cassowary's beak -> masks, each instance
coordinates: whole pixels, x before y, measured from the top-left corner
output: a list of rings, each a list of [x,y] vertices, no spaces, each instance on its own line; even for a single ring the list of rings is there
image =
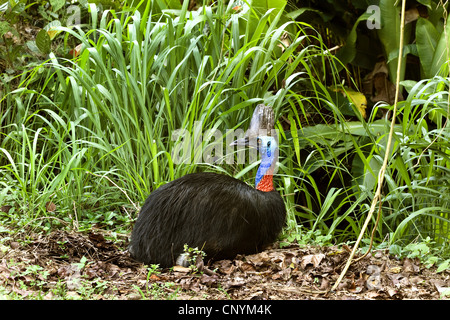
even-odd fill
[[[241,138],[234,141],[230,143],[230,146],[248,146],[249,144],[249,138],[247,137],[243,137],[245,138]]]
[[[236,140],[231,143],[230,142],[230,146],[244,146],[246,147],[257,148],[257,143],[256,138],[250,138],[247,136],[243,137],[245,138],[241,138]]]

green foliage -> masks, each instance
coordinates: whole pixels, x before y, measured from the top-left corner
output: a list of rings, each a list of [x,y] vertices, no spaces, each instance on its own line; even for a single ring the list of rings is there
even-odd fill
[[[148,269],[146,285],[145,286],[145,290],[142,290],[139,286],[134,286],[135,290],[138,292],[142,299],[146,300],[149,299],[163,299],[168,300],[177,299],[177,295],[180,289],[181,288],[175,288],[173,292],[169,294],[167,294],[166,288],[170,288],[175,286],[175,283],[171,282],[154,283],[150,280],[152,275],[158,275],[162,272],[159,271],[159,265],[152,265],[147,268]]]
[[[432,246],[441,248],[442,258],[450,255],[448,244],[450,231],[449,198],[448,182],[450,177],[449,138],[445,120],[449,113],[448,104],[449,78],[437,77],[433,79],[416,82],[409,81],[403,83],[409,91],[408,97],[400,106],[399,122],[394,129],[395,141],[385,178],[384,194],[381,221],[375,234],[375,241],[381,243],[386,234],[390,234],[389,244],[399,243],[407,244],[417,239],[432,238]],[[381,104],[375,107],[367,120],[342,122],[338,125],[329,125],[319,124],[298,130],[290,117],[292,139],[288,139],[287,145],[293,146],[286,153],[296,156],[289,159],[298,163],[287,166],[294,169],[301,168],[296,176],[304,178],[290,181],[294,185],[289,193],[307,191],[302,196],[304,200],[289,198],[287,202],[292,204],[291,208],[304,224],[308,225],[311,231],[321,230],[326,236],[331,236],[338,243],[348,240],[348,235],[358,233],[375,191],[377,179],[385,151],[390,122],[383,119],[377,119],[378,108],[389,108]],[[327,186],[321,185],[315,172],[324,170],[330,179],[326,179]],[[301,232],[293,226],[294,234],[288,234],[286,240],[301,242],[303,236],[296,236]]]
[[[393,5],[393,2],[389,0],[380,0],[379,4],[380,8],[381,28],[376,31],[383,46],[384,52],[386,57],[390,57],[396,53],[397,57],[393,59],[389,59],[387,63],[389,71],[389,76],[392,83],[396,83],[399,46],[401,18],[401,7]],[[411,24],[406,24],[404,31],[404,38],[409,40],[411,32]],[[400,72],[400,80],[403,80],[406,68],[406,59],[402,59],[402,62]]]
[[[435,25],[429,20],[423,18],[419,18],[416,28],[417,50],[421,65],[421,72],[424,78],[431,78],[437,75],[448,75],[448,65],[449,55],[448,48],[450,29],[450,18],[447,19],[445,28],[441,25]]]
[[[289,245],[295,243],[301,246],[315,245],[322,246],[331,245],[332,243],[331,235],[323,235],[321,230],[307,230],[309,231],[294,233],[288,236],[280,243],[280,247],[284,247]]]
[[[37,39],[38,46],[49,54],[47,62],[29,67],[18,79],[21,85],[14,90],[7,89],[0,102],[0,205],[8,208],[0,212],[0,220],[20,230],[30,225],[48,230],[54,227],[75,226],[80,230],[87,230],[94,224],[123,233],[128,232],[141,202],[155,189],[167,182],[194,171],[216,170],[252,183],[254,164],[240,165],[227,164],[222,157],[212,164],[197,156],[218,142],[206,135],[197,145],[193,143],[189,163],[174,163],[174,150],[184,138],[216,129],[245,128],[256,104],[263,103],[273,106],[278,119],[276,126],[280,133],[280,167],[275,179],[288,209],[287,227],[281,239],[286,242],[329,244],[352,241],[358,234],[373,196],[386,145],[389,122],[378,116],[390,110],[390,105],[377,104],[364,119],[362,109],[350,98],[355,94],[342,85],[342,75],[346,67],[329,52],[321,35],[308,24],[292,21],[282,9],[283,0],[270,8],[263,1],[256,7],[243,2],[242,10],[234,10],[234,4],[221,1],[189,11],[187,3],[171,8],[168,1],[142,1],[104,10],[94,3],[89,4],[88,28],[49,22],[45,31]],[[375,241],[381,244],[389,233],[389,245],[402,245],[429,238],[428,247],[443,246],[442,259],[448,256],[449,214],[449,134],[445,121],[448,117],[449,77],[401,82],[409,94],[401,104],[394,145],[386,174],[381,221],[375,233]],[[433,24],[434,28],[419,19],[415,29],[417,51],[424,71],[429,72],[440,63],[441,25]],[[359,43],[364,37],[359,33],[362,22],[369,18],[359,13],[366,1],[354,1],[355,11],[340,36],[348,41],[342,58],[354,64],[362,61]],[[344,8],[336,1],[336,13],[333,18],[318,9],[302,8],[290,13],[291,17],[311,14],[332,22]],[[395,34],[382,35],[386,55],[395,60]],[[72,50],[77,44],[81,49],[69,57],[58,53]],[[420,38],[426,36],[433,40],[429,50]],[[47,42],[51,34],[62,40],[56,49],[57,41]],[[347,86],[358,87],[349,76]],[[49,210],[49,203],[55,204],[56,210]],[[396,13],[389,18],[397,21]],[[219,142],[226,142],[225,134]]]
[[[173,136],[176,129],[183,129],[192,134],[196,121],[202,121],[198,130],[205,132],[209,129],[231,129],[242,125],[252,112],[250,106],[260,102],[270,104],[277,110],[287,103],[304,103],[290,92],[294,86],[312,81],[314,85],[321,85],[314,77],[317,69],[310,63],[322,61],[322,66],[328,57],[320,53],[321,48],[302,46],[308,39],[301,27],[292,37],[295,41],[288,47],[281,48],[280,38],[291,23],[286,23],[279,27],[282,11],[273,16],[271,10],[262,16],[251,35],[247,32],[240,36],[240,26],[256,14],[249,10],[244,16],[234,12],[230,6],[206,7],[187,14],[186,5],[180,11],[154,15],[141,15],[139,11],[118,14],[113,10],[100,11],[92,3],[89,10],[93,21],[100,15],[99,28],[86,33],[80,28],[57,27],[69,38],[77,39],[82,45],[82,51],[76,61],[58,58],[51,52],[49,62],[31,71],[22,83],[22,87],[1,99],[7,106],[3,119],[4,137],[0,145],[3,156],[1,171],[5,174],[2,184],[9,189],[6,195],[11,203],[17,201],[26,214],[34,218],[47,214],[45,204],[52,201],[66,220],[75,205],[78,222],[95,215],[82,207],[92,210],[114,208],[118,187],[132,201],[127,207],[133,207],[135,202],[143,200],[149,192],[164,183],[195,170],[198,164],[173,165],[172,152],[177,142]],[[38,91],[28,89],[40,73],[43,77]],[[313,106],[313,98],[309,97],[304,112]],[[146,2],[146,13],[152,10],[152,2]],[[204,140],[201,149],[207,149],[211,141]],[[106,177],[116,183],[112,187]],[[307,71],[298,72],[299,66]],[[248,169],[236,175],[244,175]],[[10,108],[15,103],[19,108]],[[253,180],[248,174],[246,179]]]
[[[197,268],[196,264],[199,260],[200,258],[200,262],[206,255],[207,254],[197,247],[194,248],[190,247],[186,244],[185,243],[183,252],[188,258],[189,266],[194,272],[198,271]]]
[[[177,299],[178,291],[179,293],[180,289],[174,282],[163,282],[161,283],[152,283],[151,286],[147,284],[145,292],[135,285],[135,288],[139,293],[142,299],[145,300],[151,299],[152,300],[173,300]],[[174,291],[169,294],[167,292],[167,287]]]
[[[403,247],[397,244],[393,244],[389,246],[389,253],[399,258],[403,258],[405,257],[413,259],[418,258],[428,269],[432,266],[437,265],[438,267],[436,271],[438,273],[442,272],[446,270],[450,270],[450,259],[443,260],[442,258],[446,256],[445,254],[446,248],[448,251],[448,244],[443,247],[443,251],[441,245],[439,248],[436,244],[430,237],[428,237],[419,242],[414,241],[410,243]]]
[[[375,63],[379,61],[379,55],[384,55],[389,71],[390,82],[395,83],[399,48],[400,24],[400,2],[395,2],[388,0],[366,0],[352,1],[350,7],[348,1],[341,0],[331,1],[322,1],[310,0],[300,8],[293,7],[289,15],[318,27],[323,24],[329,31],[323,32],[334,45],[343,46],[337,52],[337,56],[345,65],[350,64],[355,67],[360,67],[370,71],[374,68]],[[420,64],[415,63],[413,58],[410,63],[404,58],[401,70],[401,80],[405,80],[405,72],[408,67],[409,77],[416,77],[421,74],[422,79],[431,78],[437,75],[448,75],[448,70],[445,63],[448,59],[448,23],[444,20],[447,19],[448,4],[438,1],[416,1],[408,3],[408,19],[405,26],[405,40],[404,55],[410,54],[419,58]],[[376,10],[370,10],[371,6],[375,6]],[[445,24],[447,30],[444,32]]]
[[[24,299],[31,300],[29,299],[40,300],[49,299],[49,297],[54,300],[92,299],[99,295],[103,295],[106,290],[111,286],[111,284],[98,278],[88,279],[87,275],[72,275],[71,277],[58,279],[56,283],[49,280],[50,271],[39,265],[27,265],[23,271],[13,271],[10,276],[18,281],[15,284],[18,290],[14,290],[11,292],[6,292],[5,298],[19,300]],[[89,263],[86,257],[82,257],[79,263],[74,263],[71,265],[81,272]],[[6,289],[0,286],[0,294]],[[104,296],[108,299],[108,294]],[[21,263],[17,265],[19,267]]]

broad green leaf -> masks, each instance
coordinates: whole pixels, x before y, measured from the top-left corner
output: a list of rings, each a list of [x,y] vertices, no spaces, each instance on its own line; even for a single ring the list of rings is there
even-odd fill
[[[417,81],[411,80],[404,80],[405,81],[401,81],[400,85],[401,84],[405,89],[409,94],[413,88],[417,85]]]
[[[450,268],[450,259],[446,260],[440,264],[436,271],[436,273],[439,273]]]
[[[388,128],[388,124],[385,119],[381,119],[365,125],[361,122],[357,121],[349,122],[346,123],[345,128],[350,134],[358,136],[374,136],[379,137],[383,135],[388,133],[389,129]],[[396,124],[395,129],[396,132],[401,132],[402,127]]]
[[[408,54],[415,55],[413,56],[418,56],[418,53],[416,44],[408,44],[403,46],[403,59],[405,59]],[[387,63],[389,63],[394,59],[398,58],[399,50],[394,50],[388,54],[388,59]]]
[[[345,65],[352,62],[356,55],[356,48],[357,32],[357,28],[360,22],[363,21],[367,20],[373,14],[365,12],[367,13],[362,14],[355,23],[346,40],[346,42],[344,46],[337,52],[337,56],[340,61],[341,61],[343,65]],[[343,67],[342,65],[341,68]]]
[[[436,47],[434,54],[432,63],[430,67],[432,76],[439,75],[448,76],[449,68],[448,66],[449,62],[448,63],[450,53],[449,52],[449,47],[450,27],[450,15],[447,20],[446,29],[442,32],[439,40]]]
[[[36,37],[36,44],[39,49],[42,53],[47,54],[50,52],[51,40],[46,30],[42,29],[43,30],[39,31]]]
[[[7,32],[10,30],[10,24],[6,21],[0,21],[0,37],[1,37]]]
[[[416,29],[416,40],[417,48],[423,72],[425,78],[430,78],[434,76],[432,73],[431,67],[433,63],[435,53],[437,44],[439,40],[439,34],[433,24],[428,20],[423,18],[419,18],[417,22]]]
[[[306,12],[314,12],[321,16],[322,18],[325,22],[329,20],[330,19],[319,10],[314,8],[305,7],[289,12],[286,14],[287,16],[288,17],[295,20],[296,19],[301,15]]]
[[[52,7],[52,11],[55,12],[56,12],[64,6],[65,2],[65,0],[51,0],[49,1]]]
[[[377,32],[383,47],[386,57],[393,52],[399,50],[401,15],[401,10],[396,2],[391,0],[380,0],[380,5],[381,28]],[[396,59],[392,59],[388,64],[389,76],[392,83],[396,83],[397,71],[398,58]],[[412,28],[412,24],[406,24],[404,31],[404,39],[409,39]],[[400,80],[403,80],[406,66],[406,61],[404,58],[403,60],[400,73]]]
[[[429,8],[430,9],[432,9],[432,5],[431,7],[432,1],[430,0],[418,0],[416,1],[423,5]]]
[[[377,181],[377,177],[382,165],[382,161],[381,158],[377,157],[372,154],[369,159],[365,159],[364,160],[357,156],[356,155],[352,163],[352,173],[355,177],[357,185],[363,188],[362,191],[366,193],[366,195],[372,193]],[[366,167],[364,163],[368,161],[368,167]]]
[[[44,30],[47,30],[47,32],[50,38],[50,40],[53,40],[61,31],[60,26],[61,28],[61,24],[60,21],[56,20],[55,20],[51,22],[44,27]]]

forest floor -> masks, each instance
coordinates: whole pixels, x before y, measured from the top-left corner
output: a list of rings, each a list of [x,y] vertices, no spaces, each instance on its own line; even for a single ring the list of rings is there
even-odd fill
[[[398,260],[384,251],[373,251],[371,255],[351,265],[344,279],[335,291],[329,291],[338,277],[349,256],[348,248],[339,248],[335,246],[313,247],[301,247],[294,245],[280,249],[269,249],[257,254],[237,257],[233,260],[216,261],[207,266],[198,264],[195,270],[176,266],[165,270],[150,268],[133,260],[125,249],[127,243],[115,243],[105,239],[101,233],[81,233],[56,231],[47,235],[21,235],[22,239],[12,238],[5,239],[6,233],[0,233],[0,299],[46,299],[135,300],[140,299],[217,300],[344,300],[449,299],[450,274],[448,270],[436,274],[436,267],[427,268],[414,259]]]

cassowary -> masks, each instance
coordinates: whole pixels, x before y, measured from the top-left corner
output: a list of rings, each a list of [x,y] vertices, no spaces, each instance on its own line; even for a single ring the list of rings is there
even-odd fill
[[[162,267],[169,267],[184,260],[177,258],[182,257],[185,243],[192,248],[197,247],[206,253],[208,259],[217,259],[233,258],[238,254],[248,254],[255,253],[274,242],[285,224],[286,212],[284,203],[280,195],[273,187],[273,175],[279,149],[275,137],[269,135],[273,127],[273,112],[271,108],[263,105],[258,105],[252,118],[251,125],[244,138],[234,141],[231,145],[245,145],[257,148],[261,157],[261,163],[257,171],[254,188],[241,181],[226,175],[208,172],[189,174],[166,184],[151,193],[141,210],[132,232],[129,250],[133,258],[146,264],[158,264]],[[259,131],[267,131],[269,134],[259,135]],[[263,128],[268,130],[258,130]]]

